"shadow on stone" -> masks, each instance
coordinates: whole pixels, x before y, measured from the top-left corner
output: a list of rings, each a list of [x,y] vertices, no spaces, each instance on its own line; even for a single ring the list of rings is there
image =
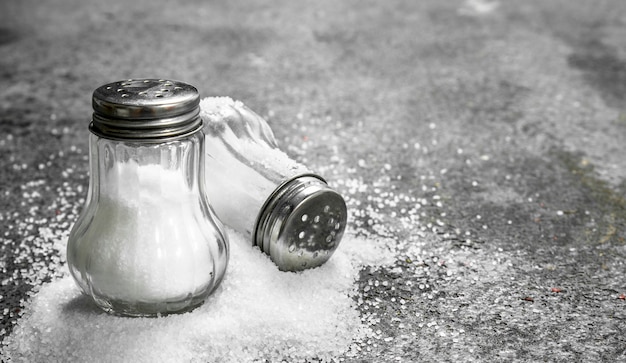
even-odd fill
[[[6,28],[0,27],[0,46],[11,43],[17,41],[20,37],[16,31]]]
[[[68,302],[62,308],[63,313],[75,313],[87,315],[99,315],[104,313],[93,303],[90,298],[85,295],[81,294]]]

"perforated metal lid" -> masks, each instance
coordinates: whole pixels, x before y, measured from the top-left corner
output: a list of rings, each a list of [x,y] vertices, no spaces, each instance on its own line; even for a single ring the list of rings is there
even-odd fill
[[[183,137],[200,130],[203,122],[199,116],[199,94],[197,88],[182,82],[159,79],[130,79],[128,80],[115,82],[101,86],[94,91],[92,99],[92,104],[94,111],[90,131],[105,138],[151,142]]]
[[[314,175],[308,175],[295,178],[280,186],[268,200],[262,210],[258,220],[254,239],[257,246],[271,257],[272,261],[283,271],[298,271],[319,266],[326,262],[331,256],[339,245],[346,226],[347,216],[347,210],[345,202],[341,195],[329,187],[323,179]]]

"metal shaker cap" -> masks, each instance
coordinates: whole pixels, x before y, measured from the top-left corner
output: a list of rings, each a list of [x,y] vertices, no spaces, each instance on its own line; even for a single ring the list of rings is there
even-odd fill
[[[341,195],[329,187],[323,179],[316,175],[303,175],[290,180],[280,186],[267,201],[260,213],[257,224],[254,240],[257,246],[268,255],[279,268],[284,271],[299,271],[319,266],[325,263],[331,256],[339,245],[345,229],[347,220],[347,210],[345,202]]]
[[[103,85],[95,90],[92,97],[93,115],[89,128],[91,132],[99,136],[111,139],[128,140],[144,142],[157,142],[184,137],[201,129],[202,121],[199,115],[199,94],[197,88],[182,82],[159,79],[130,79]]]

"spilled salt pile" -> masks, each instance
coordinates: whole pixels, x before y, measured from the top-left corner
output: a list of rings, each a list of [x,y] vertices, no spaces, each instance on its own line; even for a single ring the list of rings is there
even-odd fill
[[[299,273],[280,272],[267,256],[251,246],[237,233],[228,231],[231,242],[231,262],[223,283],[203,306],[189,313],[158,318],[122,318],[103,313],[81,294],[69,275],[43,286],[10,336],[3,341],[2,356],[17,362],[57,361],[76,362],[124,361],[133,362],[229,362],[284,361],[295,362],[309,360],[332,361],[341,355],[350,356],[356,342],[362,341],[373,333],[361,322],[353,297],[356,292],[354,283],[362,266],[392,263],[391,256],[387,249],[374,240],[358,238],[349,233],[345,236],[341,246],[330,261],[321,267]]]

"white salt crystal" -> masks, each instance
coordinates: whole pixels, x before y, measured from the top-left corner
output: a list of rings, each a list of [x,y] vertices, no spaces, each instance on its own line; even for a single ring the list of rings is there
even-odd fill
[[[222,284],[203,306],[189,313],[158,318],[122,318],[103,313],[81,294],[69,276],[44,285],[35,297],[11,335],[5,339],[1,357],[10,357],[16,362],[62,361],[94,362],[99,361],[156,362],[226,362],[277,361],[285,360],[290,362],[314,359],[329,360],[351,350],[354,341],[363,341],[372,333],[360,319],[352,295],[356,293],[355,281],[362,265],[391,264],[394,256],[379,242],[358,238],[346,233],[340,247],[326,264],[318,268],[297,273],[280,272],[267,256],[254,248],[237,233],[228,230],[231,243],[231,260],[228,272]]]
[[[235,101],[228,97],[210,97],[200,100],[201,116],[205,122],[205,143],[207,180],[206,189],[213,208],[223,223],[240,231],[247,231],[252,234],[258,214],[265,202],[276,189],[280,182],[296,176],[312,173],[307,167],[295,161],[279,149],[272,131],[267,122],[239,101]]]
[[[87,232],[76,241],[73,250],[73,262],[77,274],[87,274],[91,284],[101,294],[109,298],[125,301],[158,301],[166,299],[182,299],[188,294],[205,290],[214,278],[214,259],[218,256],[212,249],[212,242],[206,243],[206,237],[210,232],[195,227],[195,219],[202,213],[196,196],[189,192],[178,172],[164,169],[159,165],[139,165],[133,162],[117,164],[106,176],[111,179],[101,191],[97,218],[93,219]],[[134,181],[120,185],[120,181]]]
[[[202,100],[200,105],[202,110],[205,121],[210,122],[221,122],[223,117],[227,116],[229,113],[228,109],[231,107],[239,107],[243,105],[240,101],[236,101],[229,97],[209,97]]]

